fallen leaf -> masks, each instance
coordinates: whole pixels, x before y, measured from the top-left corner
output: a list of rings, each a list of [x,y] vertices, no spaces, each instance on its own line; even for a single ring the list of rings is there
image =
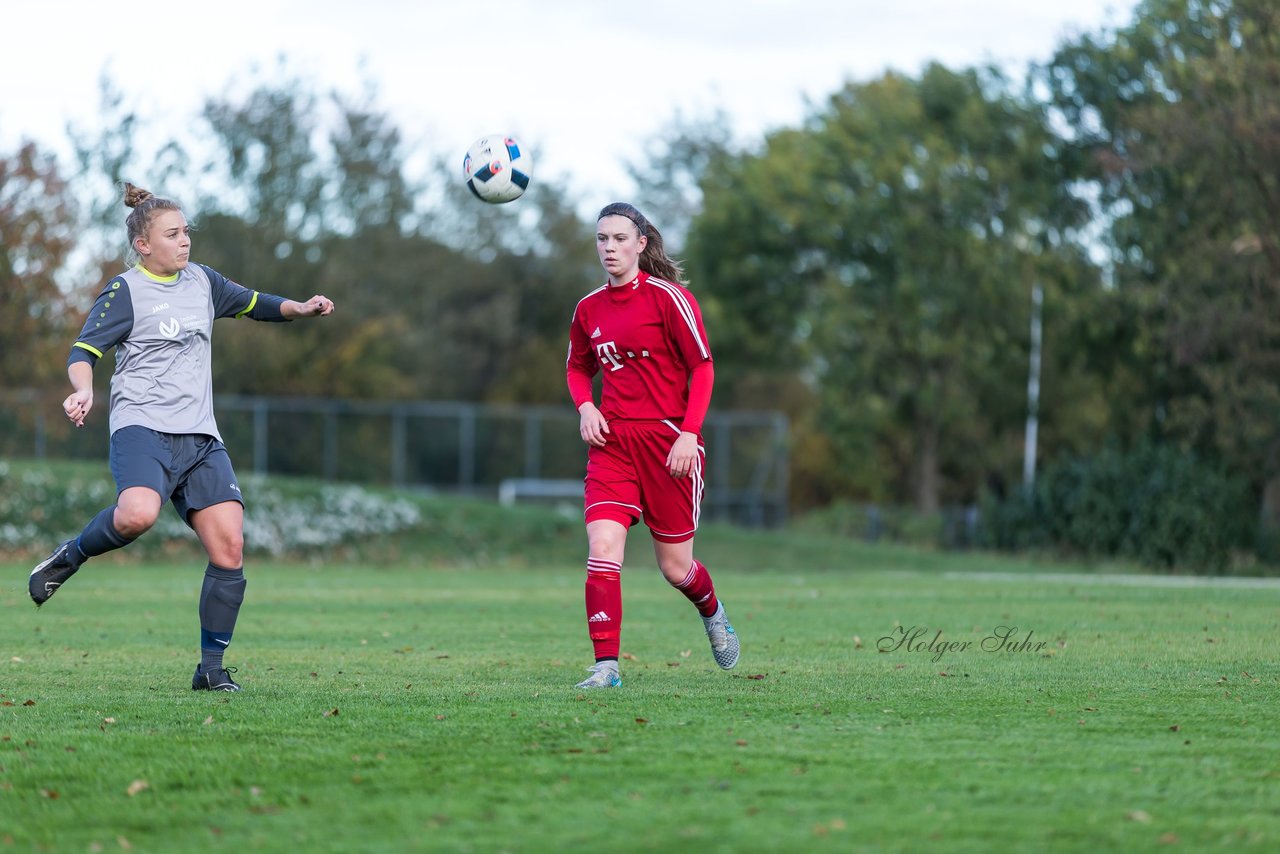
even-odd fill
[[[1083,710],[1089,712],[1097,712],[1099,708],[1093,707],[1084,707]]]
[[[116,723],[116,719],[113,717],[107,717],[103,719],[103,723],[108,724],[112,724]]]
[[[1149,823],[1151,820],[1151,816],[1146,812],[1142,810],[1135,810],[1126,814],[1126,819],[1130,821],[1141,823]]]
[[[133,846],[128,839],[122,836],[118,836],[116,841],[119,847],[124,851],[132,850]]]
[[[11,659],[12,662],[19,663],[23,662],[22,658],[17,656],[13,656]]]
[[[1160,836],[1159,841],[1162,844],[1176,844],[1179,842],[1179,838],[1176,833],[1169,832]]]
[[[747,746],[748,742],[745,740],[739,739],[735,741],[735,745],[740,747]]]
[[[1169,727],[1170,731],[1176,732],[1180,731],[1180,725],[1175,724]]]
[[[625,652],[621,654],[621,658],[625,660],[632,661],[636,660],[636,655],[629,653]]]
[[[324,712],[323,717],[327,718],[339,715],[339,709],[335,707],[331,710]]]
[[[135,796],[140,793],[149,789],[149,784],[146,780],[137,779],[130,783],[126,790],[127,794],[131,797]]]
[[[41,796],[51,800],[55,800],[59,798],[59,794],[56,790],[46,789],[40,789],[39,792]]]
[[[854,634],[853,639],[855,649],[863,649],[863,643],[861,637]]]
[[[648,723],[648,719],[641,717],[635,717],[635,723],[643,725]]]
[[[203,725],[211,725],[214,719],[212,715],[204,718]]]
[[[692,652],[689,648],[679,653],[682,658],[688,658],[691,656]]]
[[[443,714],[438,714],[434,716],[436,720],[445,720],[446,716]]]
[[[21,704],[25,707],[35,706],[37,702],[32,699],[28,699]]]

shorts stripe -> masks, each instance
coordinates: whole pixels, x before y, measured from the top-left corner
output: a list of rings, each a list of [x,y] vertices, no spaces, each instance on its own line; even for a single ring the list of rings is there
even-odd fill
[[[585,507],[585,511],[588,511],[595,507],[610,504],[626,508],[634,511],[638,514],[642,514],[642,509],[638,506],[621,502],[605,501],[600,502],[596,502]]]

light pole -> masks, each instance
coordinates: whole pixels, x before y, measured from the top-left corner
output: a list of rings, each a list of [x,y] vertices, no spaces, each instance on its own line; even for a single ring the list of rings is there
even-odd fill
[[[1029,496],[1034,486],[1038,428],[1038,409],[1040,385],[1043,289],[1037,282],[1032,289],[1032,310],[1030,330],[1030,350],[1027,392],[1028,403],[1024,442],[1023,483],[1024,493]]]

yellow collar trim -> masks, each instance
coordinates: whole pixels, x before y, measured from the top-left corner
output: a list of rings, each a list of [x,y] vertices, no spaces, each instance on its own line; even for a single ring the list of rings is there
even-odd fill
[[[141,263],[137,263],[134,269],[138,271],[148,278],[155,282],[168,284],[176,282],[180,275],[180,271],[168,276],[159,276],[146,269]]]

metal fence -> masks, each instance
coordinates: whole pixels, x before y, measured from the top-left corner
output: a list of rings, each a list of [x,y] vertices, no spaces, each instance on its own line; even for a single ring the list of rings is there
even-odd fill
[[[578,417],[569,407],[497,405],[430,401],[363,401],[221,395],[215,399],[219,427],[238,470],[311,477],[498,498],[499,494],[563,499],[567,482],[582,482],[586,450],[578,434]],[[776,412],[729,411],[709,414],[703,431],[707,444],[707,485],[703,517],[765,528],[786,522],[789,467],[787,418]],[[88,426],[78,430],[61,414],[61,395],[0,390],[0,456],[105,459],[108,447],[104,399]]]

